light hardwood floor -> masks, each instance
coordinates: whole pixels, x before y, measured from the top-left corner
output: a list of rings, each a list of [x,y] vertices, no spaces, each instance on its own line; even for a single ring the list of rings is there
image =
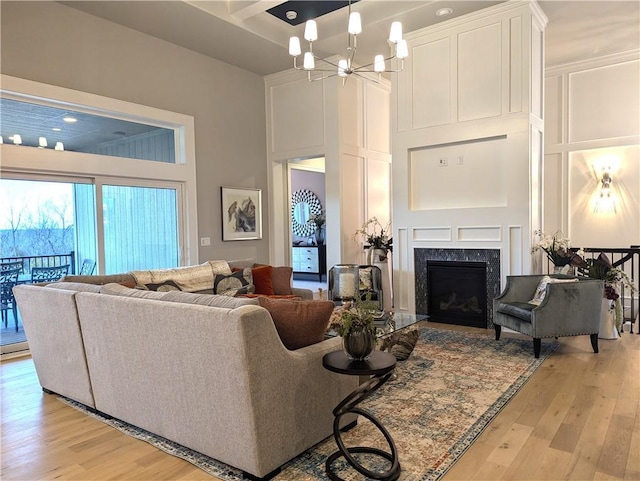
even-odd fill
[[[619,341],[600,340],[600,354],[592,354],[588,336],[560,339],[560,347],[538,370],[524,387],[493,421],[472,446],[446,475],[443,480],[640,480],[640,335],[626,333]],[[215,479],[185,461],[166,454],[147,444],[120,433],[114,429],[79,412],[41,391],[30,357],[3,362],[1,366],[2,424],[1,479],[6,480],[211,480]],[[476,329],[457,328],[461,330],[480,331]],[[493,332],[486,331],[490,341]]]

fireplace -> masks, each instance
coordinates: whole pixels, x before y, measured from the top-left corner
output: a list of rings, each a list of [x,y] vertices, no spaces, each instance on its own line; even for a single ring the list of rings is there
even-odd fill
[[[429,315],[431,321],[485,328],[492,327],[493,307],[493,300],[500,292],[500,251],[496,249],[442,249],[418,248],[414,250],[415,270],[415,291],[416,313]]]
[[[486,328],[487,322],[486,263],[478,262],[443,261],[427,261],[428,313],[431,321]]]

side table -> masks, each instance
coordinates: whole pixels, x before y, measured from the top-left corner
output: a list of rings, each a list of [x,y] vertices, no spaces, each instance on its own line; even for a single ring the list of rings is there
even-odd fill
[[[333,431],[338,450],[327,458],[325,469],[330,479],[334,481],[342,481],[342,479],[333,472],[332,465],[335,460],[342,457],[358,472],[371,479],[387,481],[394,481],[398,479],[401,470],[394,441],[381,423],[369,412],[356,406],[384,384],[391,376],[396,365],[396,358],[390,353],[374,350],[368,360],[362,361],[351,361],[343,351],[336,351],[326,354],[323,358],[323,367],[333,372],[347,375],[366,376],[372,376],[341,401],[333,411],[334,416]],[[390,452],[371,447],[346,447],[342,440],[340,430],[340,417],[349,412],[363,416],[376,426],[385,438],[390,448]],[[364,467],[353,457],[351,453],[366,453],[382,457],[388,460],[391,465],[387,471],[381,472],[374,472]]]

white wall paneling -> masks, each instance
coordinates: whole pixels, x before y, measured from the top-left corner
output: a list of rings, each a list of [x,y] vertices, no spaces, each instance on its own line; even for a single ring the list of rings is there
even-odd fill
[[[640,145],[640,51],[636,50],[556,67],[547,71],[545,109],[545,129],[546,135],[544,165],[544,230],[549,233],[560,229],[577,245],[596,247],[625,247],[640,244],[640,173],[638,152]],[[605,164],[612,168],[613,189],[616,205],[616,213],[594,212],[599,186],[599,166]]]
[[[502,233],[501,226],[458,226],[456,233],[457,241],[467,242],[471,241],[476,242],[500,242],[502,239]]]
[[[498,116],[502,113],[502,43],[501,39],[502,29],[501,23],[497,22],[458,34],[457,70],[458,74],[457,96],[458,100],[458,121],[463,121]]]
[[[523,251],[522,226],[508,226],[508,235],[509,239],[508,248],[508,256],[505,257],[508,261],[508,266],[503,265],[501,269],[503,278],[503,282],[506,278],[505,272],[509,272],[512,275],[521,275],[524,273],[523,266]],[[505,258],[504,254],[502,257]]]
[[[432,226],[430,227],[415,227],[412,231],[414,241],[435,242],[452,242],[452,226]]]
[[[364,158],[345,154],[341,156],[340,168],[341,172],[341,192],[340,196],[341,200],[340,204],[341,208],[341,238],[349,240],[342,243],[341,256],[341,261],[349,263],[358,263],[364,259],[364,255],[360,244],[353,241],[353,235],[358,228],[362,225],[365,214],[365,208],[364,197],[365,191],[363,182],[359,180],[364,179]]]
[[[508,19],[509,23],[509,69],[502,69],[508,74],[509,96],[509,104],[506,110],[511,113],[522,112],[522,93],[523,95],[522,74],[523,45],[522,38],[522,16],[516,16]]]
[[[364,105],[365,110],[364,115],[364,119],[366,123],[366,143],[365,147],[367,150],[384,154],[388,156],[390,153],[390,131],[389,127],[390,111],[390,91],[389,87],[373,83],[365,83],[364,86],[366,94]],[[386,119],[381,122],[380,119]]]
[[[506,136],[501,138],[481,139],[471,142],[463,142],[452,145],[436,146],[410,151],[410,209],[415,210],[456,209],[507,206],[507,174],[509,161]]]
[[[267,158],[272,164],[322,155],[325,159],[325,185],[327,220],[327,267],[342,262],[358,262],[364,259],[362,244],[354,242],[353,236],[367,218],[375,215],[382,220],[390,217],[390,105],[390,83],[383,79],[379,84],[367,78],[351,77],[343,86],[342,79],[336,77],[319,82],[308,82],[299,72],[286,71],[265,77],[267,97],[268,131],[273,143]],[[270,183],[274,205],[282,205],[284,193],[274,177]],[[271,239],[277,243],[270,251],[290,250],[290,246],[281,244],[287,239],[274,235]],[[286,230],[289,226],[277,218],[271,232]]]
[[[545,83],[545,115],[544,119],[545,129],[545,145],[547,146],[562,143],[564,138],[563,131],[563,126],[562,119],[564,118],[563,111],[563,76],[559,75],[551,77],[547,77]]]
[[[543,38],[546,19],[536,2],[506,2],[457,19],[406,34],[411,54],[393,86],[392,117],[397,128],[393,133],[393,223],[405,226],[411,234],[408,248],[424,247],[462,249],[500,249],[502,275],[530,273],[529,253],[534,225],[539,222],[539,207],[532,208],[532,190],[536,191],[534,201],[539,197],[543,130],[541,119]],[[415,309],[414,274],[412,267],[396,261],[396,274],[395,296],[411,309]],[[539,102],[534,113],[531,108],[534,102]]]
[[[362,82],[354,81],[348,81],[340,89],[340,112],[339,121],[340,143],[344,145],[359,148],[363,148],[365,144],[364,135],[364,123],[363,114],[364,90]]]
[[[413,96],[413,102],[408,103],[408,107],[412,112],[412,128],[419,128],[447,124],[452,121],[451,91],[453,82],[452,77],[451,38],[448,36],[443,38],[438,38],[423,44],[415,46],[412,50],[413,59],[412,64],[411,88]]]
[[[410,299],[409,293],[414,291],[413,268],[413,253],[410,242],[407,228],[396,228],[396,234],[394,238],[394,251],[393,256],[395,268],[393,277],[394,283],[394,307],[401,311],[407,311],[411,309],[409,305]]]
[[[640,59],[627,62],[619,63],[606,66],[582,70],[569,74],[568,78],[569,86],[569,111],[568,115],[569,129],[569,142],[576,142],[638,135],[640,121]]]

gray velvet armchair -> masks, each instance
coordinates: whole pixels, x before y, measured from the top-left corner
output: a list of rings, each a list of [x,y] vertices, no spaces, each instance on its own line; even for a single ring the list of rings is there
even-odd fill
[[[533,337],[535,358],[539,358],[542,338],[583,335],[590,335],[593,352],[598,353],[598,335],[604,286],[602,280],[587,278],[578,278],[577,282],[547,284],[544,300],[537,306],[528,302],[533,298],[542,275],[528,275],[524,276],[508,276],[505,289],[494,301],[494,313],[493,322],[497,341],[500,337],[502,326]],[[566,276],[553,276],[549,277],[561,278]]]

